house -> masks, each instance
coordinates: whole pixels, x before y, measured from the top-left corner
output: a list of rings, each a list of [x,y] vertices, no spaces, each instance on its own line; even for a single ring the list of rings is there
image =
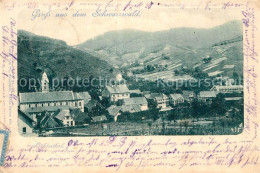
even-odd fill
[[[139,105],[142,111],[144,111],[148,110],[148,103],[145,97],[132,97],[134,98],[129,98],[123,99],[123,105]]]
[[[80,109],[73,109],[69,110],[61,110],[57,111],[55,115],[53,115],[58,121],[63,122],[61,123],[65,126],[71,126],[82,125],[86,123],[90,122],[90,117],[86,114],[88,113],[83,112],[82,113]]]
[[[198,100],[201,101],[205,102],[212,103],[212,101],[215,97],[216,99],[216,95],[214,91],[201,91],[198,95]]]
[[[142,110],[140,106],[138,105],[123,105],[122,107],[121,105],[121,110],[119,110],[123,113],[128,113],[132,114],[140,112],[142,112]]]
[[[31,135],[33,132],[33,128],[35,124],[35,122],[30,115],[24,112],[19,109],[18,110],[18,130],[21,135]]]
[[[154,102],[157,106],[157,108],[165,108],[167,107],[169,102],[168,98],[165,94],[157,93],[152,93],[150,94],[146,94],[145,97],[147,100],[150,106],[154,104]]]
[[[182,97],[183,97],[185,101],[189,102],[189,103],[193,101],[196,96],[196,93],[195,95],[194,91],[183,90],[182,93]]]
[[[79,95],[78,96],[78,97],[83,99],[84,101],[84,107],[85,107],[87,103],[91,100],[91,97],[89,93],[87,92],[79,92],[75,94]]]
[[[109,114],[113,119],[115,122],[116,122],[119,115],[121,114],[120,111],[122,107],[120,106],[111,105],[107,110]]]
[[[91,120],[91,119],[88,115],[87,113],[83,112],[82,113],[80,109],[72,109],[74,110],[70,110],[70,114],[73,120],[74,124],[74,125],[78,126],[76,125],[82,125],[90,122]]]
[[[244,99],[242,98],[244,97],[228,97],[224,98],[225,102],[233,103],[238,102]]]
[[[106,109],[102,106],[104,105],[102,105],[96,100],[92,100],[94,99],[91,100],[87,103],[85,109],[86,107],[85,112],[87,112],[91,113],[96,112],[101,112],[101,111]]]
[[[47,111],[43,112],[41,117],[39,117],[39,121],[36,123],[38,124],[37,127],[41,129],[45,129],[58,127],[62,127],[64,125],[61,122],[57,121],[57,119],[49,112],[45,112]]]
[[[184,99],[181,94],[170,94],[169,96],[169,100],[170,104],[175,106],[176,105],[182,103],[184,103]]]
[[[100,115],[102,116],[96,116],[92,117],[92,122],[96,123],[103,122],[107,121],[107,117],[104,115]]]
[[[64,109],[66,110],[59,110],[55,113],[54,117],[59,121],[65,126],[69,126],[74,124],[70,122],[74,121],[69,117],[71,117],[70,114],[70,110],[68,109]]]
[[[213,86],[211,90],[212,91],[214,91],[218,93],[242,93],[243,91],[243,85],[228,85],[226,86]]]
[[[115,101],[121,100],[125,98],[130,98],[130,92],[128,88],[125,84],[119,84],[121,85],[106,86],[104,90],[102,92],[102,97],[107,98],[112,102],[117,102]]]

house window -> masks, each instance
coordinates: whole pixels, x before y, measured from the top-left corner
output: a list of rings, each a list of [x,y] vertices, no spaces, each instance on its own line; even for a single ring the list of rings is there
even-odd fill
[[[56,106],[56,103],[54,103],[54,106]]]
[[[71,121],[71,127],[73,125],[73,121]]]
[[[75,102],[75,106],[77,107],[77,102]]]
[[[79,102],[79,106],[81,106],[81,102]]]
[[[26,127],[23,127],[23,133],[26,133]]]

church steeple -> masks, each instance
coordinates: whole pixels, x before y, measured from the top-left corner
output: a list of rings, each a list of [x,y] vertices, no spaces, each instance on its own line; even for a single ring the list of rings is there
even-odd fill
[[[49,92],[49,80],[47,74],[44,72],[42,76],[41,82],[41,86],[42,92]]]

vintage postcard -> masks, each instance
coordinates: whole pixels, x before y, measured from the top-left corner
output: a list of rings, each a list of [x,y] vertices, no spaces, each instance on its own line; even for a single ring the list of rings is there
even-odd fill
[[[1,28],[0,59],[1,70],[0,77],[0,136],[1,152],[0,173],[19,172],[149,172],[260,172],[259,109],[259,72],[260,1],[237,1],[219,0],[209,1],[195,0],[191,1],[185,0],[174,1],[168,0],[78,0],[12,1],[2,0],[0,4]]]

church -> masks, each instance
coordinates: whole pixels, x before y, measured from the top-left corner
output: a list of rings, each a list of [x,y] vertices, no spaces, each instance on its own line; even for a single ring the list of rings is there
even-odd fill
[[[78,109],[82,112],[84,112],[84,100],[86,100],[84,97],[84,92],[82,93],[75,93],[72,91],[50,91],[49,86],[49,80],[47,74],[44,72],[42,76],[41,83],[41,92],[37,92],[19,93],[19,109],[24,112],[31,115],[34,121],[35,119],[36,121],[36,116],[41,113],[45,111],[48,112],[55,112],[58,110]]]

